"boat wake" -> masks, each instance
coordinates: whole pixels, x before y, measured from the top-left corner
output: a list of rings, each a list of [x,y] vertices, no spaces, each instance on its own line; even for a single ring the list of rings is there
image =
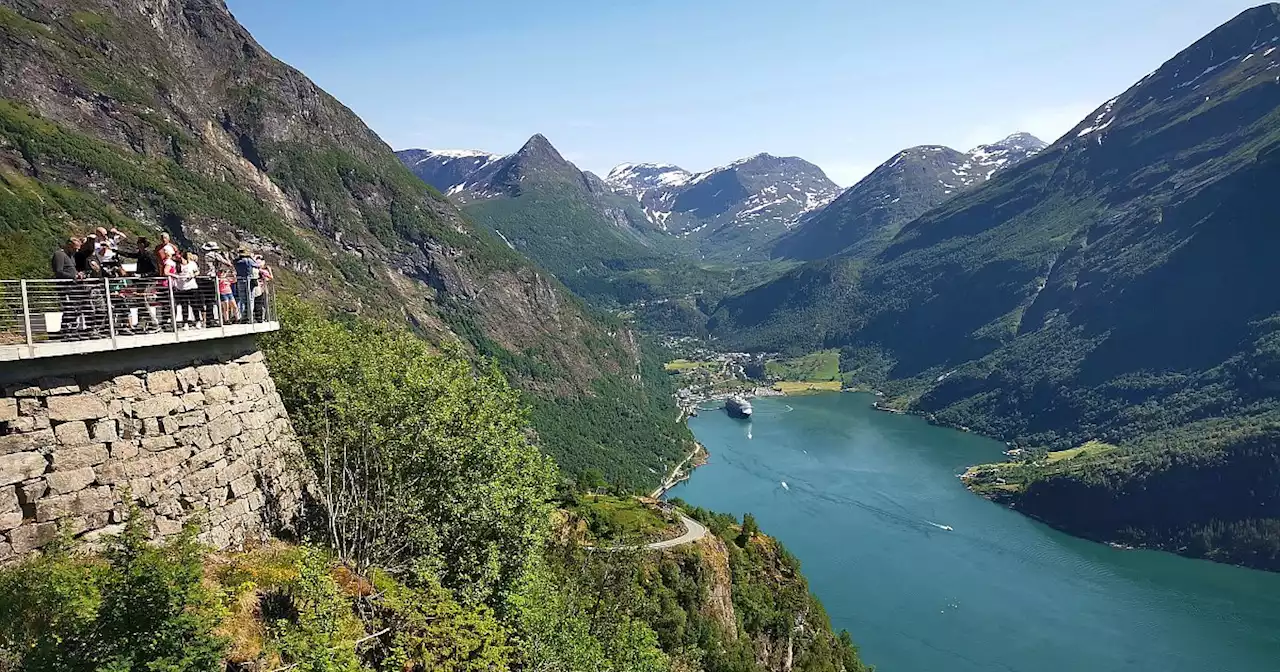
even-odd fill
[[[952,527],[948,525],[944,525],[940,524],[930,521],[924,521],[928,524],[932,526],[941,530],[948,531],[953,531]]]

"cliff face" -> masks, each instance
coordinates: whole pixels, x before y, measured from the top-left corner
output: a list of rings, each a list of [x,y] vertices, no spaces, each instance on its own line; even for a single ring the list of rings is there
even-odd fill
[[[185,250],[211,239],[226,245],[244,243],[267,254],[288,289],[338,309],[407,321],[432,341],[460,340],[478,352],[496,357],[518,385],[573,417],[577,400],[592,398],[603,380],[619,391],[623,406],[644,407],[666,395],[636,381],[640,354],[626,329],[593,316],[558,283],[487,233],[476,229],[442,196],[407,171],[388,147],[345,106],[260,47],[220,0],[0,0],[0,238],[0,276],[45,276],[49,249],[68,232],[113,225],[138,233],[170,232]],[[567,451],[565,421],[535,411],[534,424],[566,445],[548,445],[552,454]],[[666,438],[642,452],[676,456],[680,447]]]

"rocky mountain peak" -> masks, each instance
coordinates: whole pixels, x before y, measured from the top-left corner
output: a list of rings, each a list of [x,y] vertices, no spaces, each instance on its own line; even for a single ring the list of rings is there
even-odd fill
[[[512,156],[518,160],[527,163],[560,166],[571,166],[544,135],[536,133]]]

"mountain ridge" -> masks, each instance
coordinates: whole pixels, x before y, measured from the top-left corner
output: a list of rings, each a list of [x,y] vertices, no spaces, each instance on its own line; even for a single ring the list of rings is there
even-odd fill
[[[869,257],[889,242],[901,226],[958,193],[989,180],[997,171],[1011,167],[1033,156],[1047,146],[1044,142],[1027,133],[1018,132],[994,143],[980,145],[964,153],[942,145],[921,145],[902,150],[881,164],[867,176],[835,198],[830,204],[809,213],[790,231],[776,241],[771,252],[774,257],[809,261],[843,253],[859,258]]]

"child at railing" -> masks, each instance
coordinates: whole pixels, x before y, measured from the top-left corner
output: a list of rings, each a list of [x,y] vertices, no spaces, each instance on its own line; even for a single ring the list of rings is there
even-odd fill
[[[233,290],[232,272],[224,270],[217,276],[217,288],[222,316],[222,319],[224,324],[240,320]]]

